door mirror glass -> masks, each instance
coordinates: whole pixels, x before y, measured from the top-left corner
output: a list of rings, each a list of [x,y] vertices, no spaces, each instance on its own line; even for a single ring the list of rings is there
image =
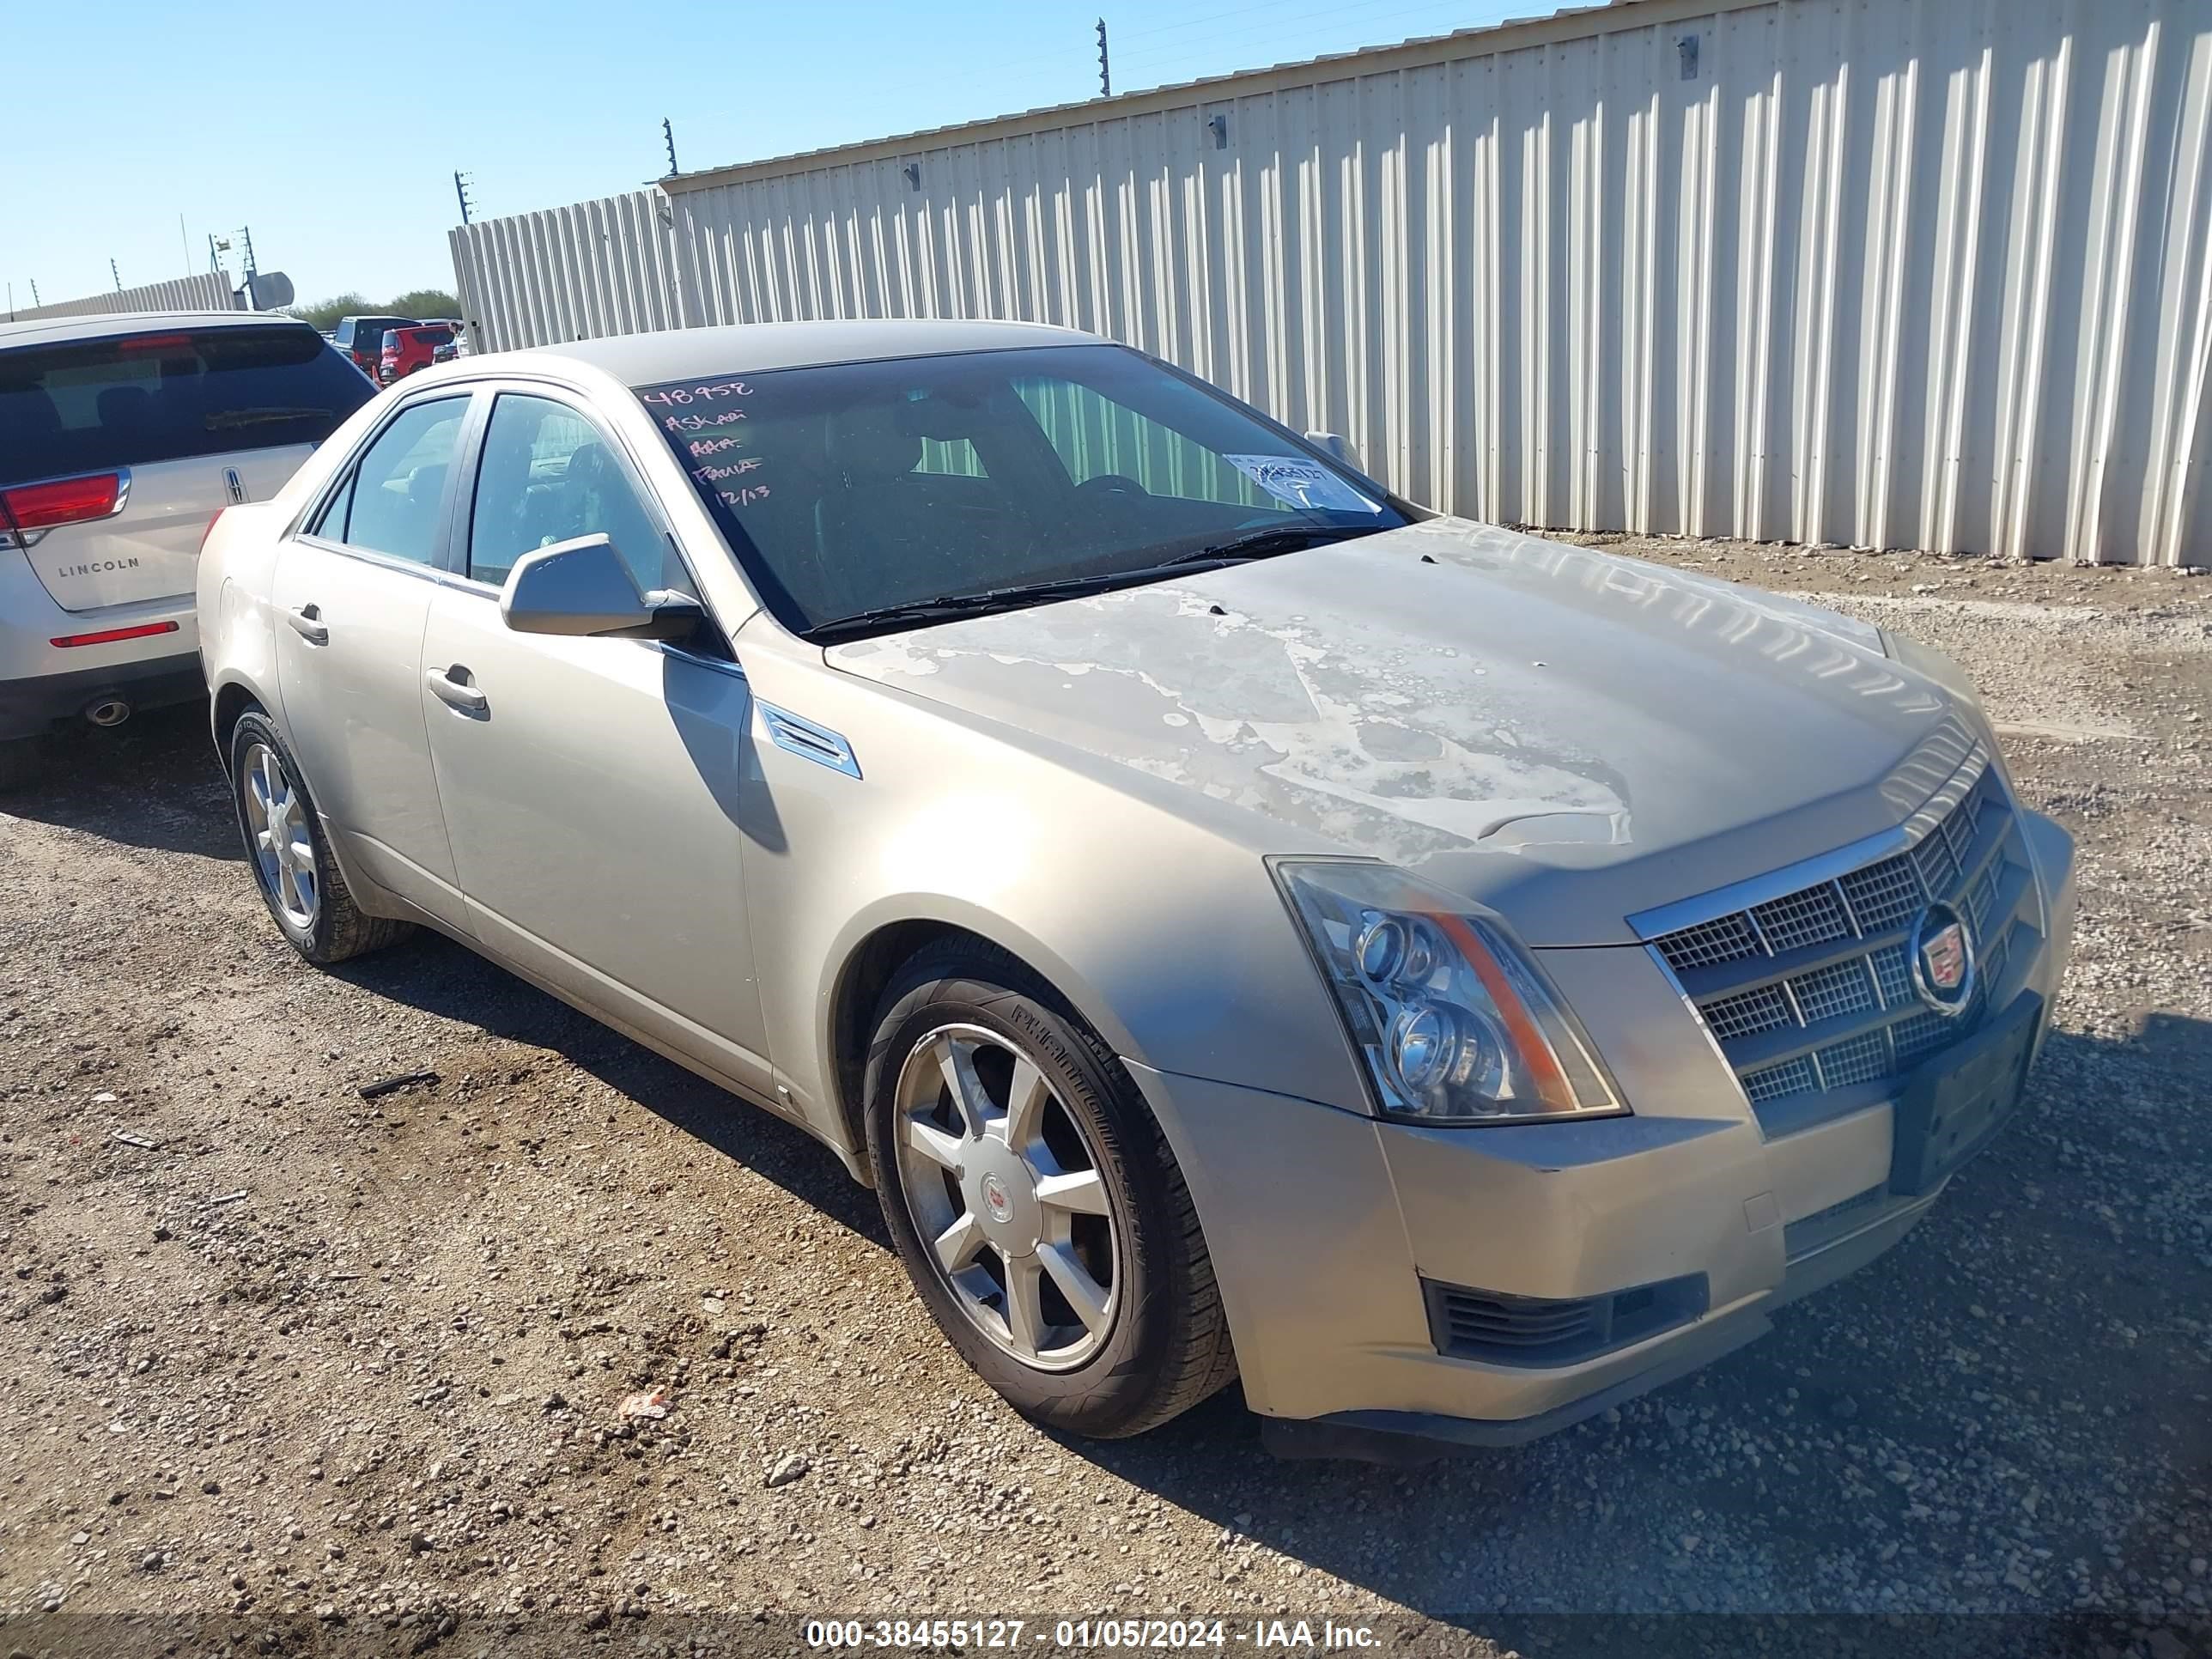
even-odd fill
[[[502,619],[509,629],[520,632],[555,635],[679,640],[696,631],[704,614],[696,600],[665,592],[641,592],[627,563],[605,532],[599,532],[535,550],[523,556],[509,572],[500,600]]]

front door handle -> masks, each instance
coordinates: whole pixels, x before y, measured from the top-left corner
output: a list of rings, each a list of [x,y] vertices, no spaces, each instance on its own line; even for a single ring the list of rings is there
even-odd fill
[[[483,717],[488,712],[488,697],[471,684],[469,671],[459,664],[448,669],[427,670],[424,678],[427,687],[442,701],[458,711],[474,717]]]
[[[311,645],[323,645],[328,643],[329,633],[328,626],[320,620],[319,607],[312,603],[287,611],[286,618],[293,629]]]

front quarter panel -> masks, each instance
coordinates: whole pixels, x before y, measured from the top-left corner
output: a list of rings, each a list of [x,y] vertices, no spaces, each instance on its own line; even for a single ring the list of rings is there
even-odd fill
[[[1009,741],[984,722],[828,669],[810,647],[761,628],[739,642],[757,702],[789,710],[849,741],[861,775],[857,778],[778,747],[757,714],[744,767],[759,782],[746,826],[745,877],[771,1053],[800,1110],[834,1143],[848,1142],[838,1101],[831,1009],[844,969],[876,931],[902,921],[933,921],[966,929],[1008,948],[1047,977],[1124,1057],[1159,1071],[1217,1079],[1364,1110],[1364,1092],[1337,1013],[1257,853],[1170,806],[1171,789],[1154,798],[1123,769],[1073,751],[1055,755]]]

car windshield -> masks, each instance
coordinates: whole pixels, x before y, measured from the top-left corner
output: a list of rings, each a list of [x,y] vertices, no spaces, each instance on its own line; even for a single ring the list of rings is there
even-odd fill
[[[362,374],[304,324],[166,331],[0,351],[0,483],[212,455],[244,449],[319,442],[374,393]]]
[[[1172,564],[1265,556],[1396,526],[1407,521],[1375,485],[1330,462],[1242,405],[1121,347],[1103,344],[1018,349],[688,379],[637,389],[774,613],[798,632],[824,639],[848,637],[928,619],[898,611],[1006,608],[1082,587],[1158,579]]]

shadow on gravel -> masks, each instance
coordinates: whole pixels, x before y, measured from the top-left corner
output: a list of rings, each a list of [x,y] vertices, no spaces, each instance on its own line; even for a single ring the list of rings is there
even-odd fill
[[[747,1103],[578,1012],[449,939],[426,930],[413,940],[326,970],[368,992],[497,1036],[556,1052],[639,1107],[659,1116],[714,1151],[766,1176],[802,1201],[887,1250],[890,1247],[873,1196],[850,1179],[833,1152],[795,1127]]]
[[[0,796],[0,813],[87,832],[117,843],[228,860],[241,857],[223,776],[210,739],[206,705],[196,702],[137,714],[123,726],[105,731],[86,726],[61,732],[43,744],[40,768],[28,781]]]

